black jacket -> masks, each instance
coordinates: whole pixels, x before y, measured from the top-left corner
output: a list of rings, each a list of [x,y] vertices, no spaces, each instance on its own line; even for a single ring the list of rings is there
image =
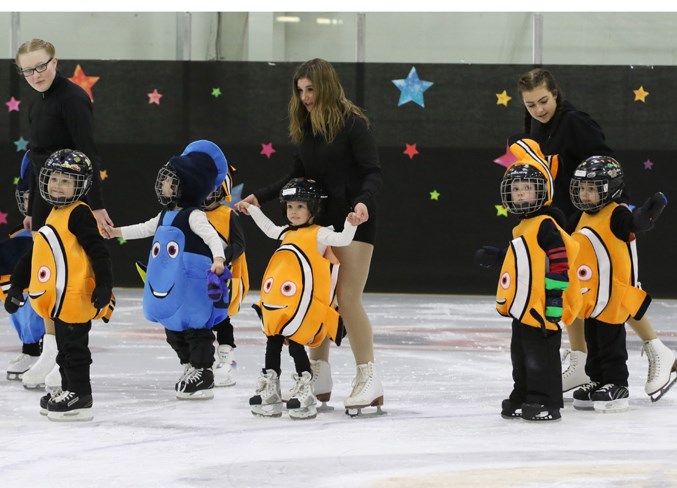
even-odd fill
[[[30,155],[34,178],[34,185],[38,182],[40,170],[50,155],[57,150],[66,148],[80,151],[86,154],[92,162],[94,173],[92,187],[85,198],[93,210],[104,208],[101,190],[100,173],[101,161],[93,139],[93,107],[88,95],[82,88],[65,78],[58,72],[48,91],[39,94],[33,101],[29,110],[30,138]],[[34,198],[40,198],[37,186],[31,186],[30,194],[28,208],[28,215],[32,215]]]

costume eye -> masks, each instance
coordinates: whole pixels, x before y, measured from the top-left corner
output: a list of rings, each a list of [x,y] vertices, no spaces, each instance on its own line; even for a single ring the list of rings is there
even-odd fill
[[[585,265],[581,265],[578,269],[577,271],[577,275],[580,280],[584,281],[588,281],[593,278],[592,277],[592,270],[589,266]]]
[[[269,278],[264,282],[263,289],[265,293],[269,293],[272,287],[273,283],[273,277]]]
[[[296,293],[297,287],[295,283],[291,281],[285,281],[282,285],[280,289],[281,293],[285,296],[290,297],[294,295]]]
[[[501,288],[505,289],[509,288],[511,283],[511,279],[509,274],[510,273],[506,272],[501,276],[500,282]]]
[[[37,277],[40,282],[43,283],[47,282],[50,279],[51,275],[51,271],[48,267],[44,266],[41,266],[38,271]]]
[[[179,252],[179,244],[173,241],[170,241],[167,245],[166,247],[168,255],[172,258],[176,258]]]
[[[157,242],[156,241],[153,245],[151,253],[153,258],[157,257],[160,251],[160,244]]]

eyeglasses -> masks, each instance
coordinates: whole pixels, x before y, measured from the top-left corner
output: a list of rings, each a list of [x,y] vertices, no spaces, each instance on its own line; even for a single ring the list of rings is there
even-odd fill
[[[38,65],[33,68],[22,69],[17,65],[17,70],[18,74],[24,77],[28,77],[32,76],[36,72],[40,73],[45,72],[50,62],[54,59],[50,56],[49,60],[44,63]]]

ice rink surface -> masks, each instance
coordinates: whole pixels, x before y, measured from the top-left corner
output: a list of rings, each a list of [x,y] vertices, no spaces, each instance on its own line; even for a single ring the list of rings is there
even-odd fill
[[[677,386],[654,404],[643,390],[647,372],[647,358],[640,355],[641,341],[628,329],[630,411],[610,414],[573,410],[567,393],[561,422],[534,425],[521,420],[505,420],[500,417],[500,403],[512,389],[509,351],[510,321],[496,314],[491,296],[365,295],[365,306],[374,326],[377,365],[383,377],[386,415],[374,418],[350,418],[343,413],[342,402],[349,392],[355,367],[348,343],[331,351],[334,388],[330,404],[336,409],[306,421],[294,421],[287,417],[268,419],[254,417],[247,406],[264,358],[265,340],[254,311],[249,307],[257,293],[253,291],[239,315],[234,318],[238,371],[237,386],[216,389],[213,401],[179,401],[172,390],[182,370],[159,325],[145,321],[141,307],[141,290],[117,289],[118,305],[110,325],[95,322],[91,335],[94,421],[79,423],[55,423],[38,414],[40,392],[24,390],[20,382],[0,380],[0,487],[220,487],[615,487],[677,487]],[[648,315],[666,346],[677,349],[677,301],[654,300]],[[21,351],[18,339],[4,311],[0,316],[0,364],[2,368]],[[291,386],[292,361],[284,349],[282,389]]]

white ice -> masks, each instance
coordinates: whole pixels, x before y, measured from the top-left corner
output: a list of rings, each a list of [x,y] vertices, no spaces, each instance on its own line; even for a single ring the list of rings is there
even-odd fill
[[[507,397],[512,386],[509,352],[510,321],[495,314],[492,297],[368,294],[364,302],[374,326],[377,363],[383,377],[386,415],[374,418],[349,418],[341,406],[349,391],[355,367],[348,343],[331,350],[334,388],[330,404],[336,409],[313,420],[263,419],[251,415],[248,405],[264,355],[264,337],[251,304],[256,293],[251,294],[241,313],[234,318],[238,368],[237,386],[217,389],[213,401],[179,401],[172,390],[182,370],[159,325],[145,321],[141,308],[141,290],[117,290],[118,304],[111,324],[95,323],[91,336],[94,421],[79,423],[55,423],[38,414],[40,392],[24,390],[20,382],[0,380],[0,487],[258,487],[263,486],[312,487],[668,487],[677,486],[677,386],[654,404],[643,391],[648,367],[638,338],[628,330],[631,407],[626,413],[606,414],[573,410],[568,393],[561,422],[535,425],[521,420],[504,420],[499,415],[501,400]],[[648,315],[666,345],[677,348],[677,301],[655,300]],[[4,312],[0,316],[0,368],[20,352],[19,341]],[[290,386],[293,364],[284,350],[283,388]]]

